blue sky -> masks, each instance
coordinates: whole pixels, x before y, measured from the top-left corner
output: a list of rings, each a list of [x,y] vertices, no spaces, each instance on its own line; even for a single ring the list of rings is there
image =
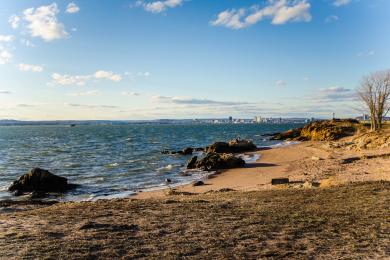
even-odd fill
[[[390,65],[390,0],[228,0],[224,1],[200,0],[155,0],[135,1],[128,0],[72,1],[26,1],[2,0],[0,6],[0,118],[44,120],[59,119],[143,119],[166,118],[252,117],[257,115],[275,117],[331,117],[333,111],[339,116],[355,116],[360,114],[361,105],[356,99],[354,90],[363,76],[374,71],[389,69]]]

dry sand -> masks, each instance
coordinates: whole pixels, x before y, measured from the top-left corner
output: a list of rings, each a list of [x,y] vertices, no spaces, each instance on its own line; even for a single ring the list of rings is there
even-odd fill
[[[249,191],[288,188],[312,188],[313,185],[323,187],[359,181],[374,181],[383,180],[390,181],[390,148],[377,150],[356,151],[341,149],[329,148],[328,142],[305,142],[303,143],[270,149],[260,149],[256,152],[260,157],[256,163],[247,164],[245,168],[226,170],[219,173],[204,181],[205,185],[201,186],[185,185],[173,188],[178,192],[191,193],[203,193],[227,188],[242,191]],[[166,197],[169,193],[171,189],[167,188],[168,189],[138,193],[134,198],[142,199],[149,198],[157,198]],[[273,186],[270,181],[274,178],[282,178],[290,178],[290,184]],[[360,159],[349,163],[345,163],[345,159],[352,158],[359,157]],[[367,155],[377,157],[375,158],[363,159]]]

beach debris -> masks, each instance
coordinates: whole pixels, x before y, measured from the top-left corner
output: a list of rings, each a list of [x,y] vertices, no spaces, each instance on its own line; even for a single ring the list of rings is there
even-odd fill
[[[274,178],[271,180],[271,184],[274,185],[288,184],[289,183],[289,179],[287,178]]]
[[[239,168],[245,166],[245,162],[242,158],[236,157],[232,154],[228,154],[208,153],[205,157],[195,162],[192,161],[190,165],[187,165],[188,170],[189,169],[200,169],[209,171],[211,170],[224,169]],[[189,166],[192,168],[188,168]]]
[[[342,159],[340,163],[343,164],[348,164],[352,163],[356,161],[358,161],[362,158],[358,157],[348,157],[350,158],[346,158]]]
[[[316,156],[312,156],[311,159],[314,160],[318,160],[316,161],[323,160],[321,157]]]
[[[245,152],[254,151],[258,148],[257,147],[252,141],[248,140],[240,139],[236,138],[228,142],[229,143],[223,142],[216,142],[209,146],[206,151],[208,153],[238,153]]]
[[[191,185],[194,186],[200,186],[204,185],[204,182],[200,180],[196,181]]]
[[[17,195],[21,195],[26,192],[37,192],[33,195],[38,195],[38,193],[51,192],[62,192],[66,191],[75,187],[76,185],[72,184],[68,184],[67,178],[55,175],[46,170],[38,168],[33,168],[30,172],[21,176],[18,180],[14,181],[8,189],[11,193],[12,192]]]

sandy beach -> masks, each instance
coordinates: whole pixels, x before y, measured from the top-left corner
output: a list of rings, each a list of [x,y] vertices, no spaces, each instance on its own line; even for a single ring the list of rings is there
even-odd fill
[[[232,169],[220,171],[206,180],[204,180],[205,185],[201,186],[194,186],[190,184],[172,188],[179,193],[192,193],[197,194],[224,189],[231,189],[239,191],[250,191],[276,189],[291,188],[313,188],[313,186],[324,187],[359,181],[376,181],[381,180],[390,181],[390,160],[384,160],[383,157],[390,157],[390,148],[378,150],[355,151],[351,150],[329,148],[326,142],[305,142],[274,148],[263,148],[256,152],[259,156],[257,162],[247,164],[245,168]],[[166,189],[139,193],[133,198],[142,199],[167,197],[171,188]],[[271,185],[272,178],[289,178],[291,184],[275,186]],[[362,158],[351,163],[345,163],[345,159],[357,157]],[[374,156],[375,158],[367,159],[363,159],[368,156]]]

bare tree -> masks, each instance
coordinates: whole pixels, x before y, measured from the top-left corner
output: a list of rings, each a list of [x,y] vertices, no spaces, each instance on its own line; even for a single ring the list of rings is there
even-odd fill
[[[390,109],[389,101],[390,97],[390,70],[387,71],[375,72],[363,78],[358,89],[358,95],[368,108],[370,115],[371,130],[376,131],[382,127],[383,119],[389,111]]]

